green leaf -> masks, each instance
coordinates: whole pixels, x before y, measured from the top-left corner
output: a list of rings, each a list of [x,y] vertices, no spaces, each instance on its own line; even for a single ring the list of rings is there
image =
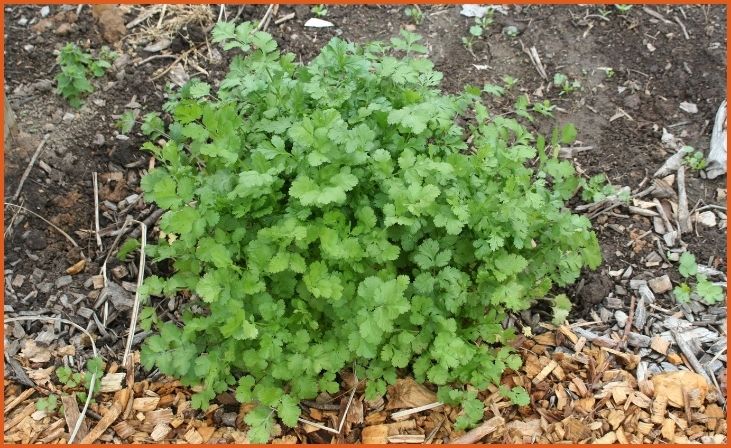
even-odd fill
[[[530,402],[530,398],[527,392],[524,388],[516,386],[509,390],[505,385],[501,385],[499,389],[501,395],[511,400],[512,403],[519,406],[527,406]]]
[[[575,127],[572,123],[568,123],[561,128],[561,143],[566,145],[573,143],[576,139],[577,132]]]
[[[678,270],[681,275],[686,278],[696,275],[697,271],[697,265],[695,256],[689,252],[686,251],[681,254],[679,261],[679,266]]]
[[[696,293],[708,303],[711,304],[717,303],[723,301],[725,298],[722,287],[707,280],[706,276],[701,274],[697,274],[696,278],[698,282],[696,286]]]
[[[248,437],[251,443],[267,443],[270,437],[273,424],[272,413],[267,407],[259,406],[249,412],[244,418],[245,423],[249,426]]]
[[[116,258],[120,261],[124,261],[129,254],[137,250],[140,246],[140,242],[136,239],[128,238],[120,247],[117,253]]]
[[[125,111],[120,118],[115,124],[122,134],[128,134],[133,128],[135,123],[136,117],[133,111]]]
[[[288,395],[284,395],[277,407],[277,412],[279,417],[286,426],[293,428],[297,426],[299,417],[301,412],[297,401]]]

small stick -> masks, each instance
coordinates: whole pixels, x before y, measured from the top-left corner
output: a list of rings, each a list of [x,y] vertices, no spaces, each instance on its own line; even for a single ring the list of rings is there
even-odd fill
[[[46,223],[63,235],[67,239],[71,242],[74,247],[79,247],[79,246],[72,237],[71,237],[65,232],[57,226],[47,220],[41,216],[30,210],[22,206],[10,203],[5,202],[4,204],[7,206],[15,207],[33,215]]]
[[[225,7],[225,5],[221,3],[219,13],[217,20],[217,22],[220,22],[224,15]]]
[[[99,213],[99,194],[97,173],[93,171],[92,176],[94,191],[95,215],[95,229],[96,241],[100,252],[103,252],[103,246],[100,234]]]
[[[132,368],[132,361],[128,362],[128,358],[132,360],[130,356],[131,352],[133,338],[134,338],[140,303],[140,291],[144,279],[145,265],[145,254],[147,231],[147,227],[144,222],[134,220],[140,225],[141,231],[140,256],[138,271],[138,276],[133,307],[130,318],[131,320],[125,351],[122,360],[122,366],[129,370]]]
[[[686,40],[690,40],[690,38],[685,26],[684,25],[679,18],[680,17],[674,16],[675,21],[679,24],[683,32],[684,36]]]
[[[678,189],[678,201],[677,218],[679,222],[679,228],[682,233],[688,233],[692,231],[692,226],[688,209],[688,203],[685,182],[685,167],[681,165],[678,169],[676,178]]]
[[[408,409],[392,413],[391,418],[396,421],[400,420],[410,415],[439,407],[444,404],[440,402],[436,402],[428,404]]]
[[[626,344],[634,318],[636,303],[636,298],[633,293],[631,296],[631,301],[630,308],[627,321],[625,323],[624,333],[622,339],[623,343],[626,347]],[[643,329],[639,329],[640,331]]]
[[[20,194],[24,184],[32,169],[36,161],[44,147],[50,135],[46,134],[38,146],[21,178],[18,186],[15,193],[11,199],[11,202],[16,202]]]
[[[476,428],[457,438],[449,442],[451,444],[472,444],[478,442],[487,435],[493,432],[505,423],[505,420],[501,416],[496,416],[486,421]]]
[[[33,388],[29,388],[24,391],[16,397],[7,403],[4,410],[4,414],[6,415],[19,404],[24,401],[37,391]]]
[[[163,4],[159,19],[156,27],[159,28],[161,27],[164,17],[166,12],[167,6],[166,4]]]
[[[439,430],[442,426],[446,418],[447,417],[443,417],[431,432],[429,433],[424,442],[424,444],[431,444],[431,443],[433,439],[436,435]]]
[[[268,19],[271,14],[274,7],[274,4],[270,4],[261,20],[257,26],[256,30],[258,31],[262,30],[263,27],[265,23]]]
[[[274,24],[276,25],[280,25],[280,24],[295,18],[296,14],[294,13],[290,13],[276,20],[275,20]]]
[[[673,24],[672,22],[668,20],[663,16],[659,13],[654,10],[649,8],[645,6],[642,7],[643,11],[644,11],[651,16],[661,21],[666,24]]]

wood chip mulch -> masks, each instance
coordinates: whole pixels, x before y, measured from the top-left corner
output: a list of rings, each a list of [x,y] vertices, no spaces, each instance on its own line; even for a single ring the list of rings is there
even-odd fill
[[[646,370],[638,369],[640,357],[629,352],[605,347],[576,334],[577,325],[556,327],[542,324],[546,332],[532,337],[520,336],[515,344],[525,363],[518,372],[506,372],[502,384],[523,386],[530,393],[531,405],[518,407],[502,397],[495,386],[480,394],[485,406],[484,423],[466,433],[453,431],[453,425],[461,410],[437,402],[434,392],[408,378],[400,379],[385,396],[374,401],[365,401],[361,389],[335,397],[320,396],[316,401],[302,403],[302,418],[310,421],[292,429],[277,425],[271,443],[472,443],[476,442],[509,443],[726,443],[727,421],[723,398],[701,375],[694,373],[680,355],[673,359],[679,370],[647,376]],[[190,389],[171,379],[138,381],[127,387],[126,374],[113,362],[102,379],[102,391],[91,406],[76,438],[83,443],[248,443],[244,416],[254,406],[237,404],[232,394],[222,394],[204,413],[191,408]],[[79,408],[75,400],[60,394],[65,413],[37,411],[36,401],[50,393],[61,393],[52,383],[30,389],[10,381],[5,387],[5,442],[10,443],[66,443],[79,417]],[[49,369],[34,363],[23,366],[31,378]],[[344,385],[353,384],[352,378],[343,375]],[[345,415],[339,435],[335,433]]]

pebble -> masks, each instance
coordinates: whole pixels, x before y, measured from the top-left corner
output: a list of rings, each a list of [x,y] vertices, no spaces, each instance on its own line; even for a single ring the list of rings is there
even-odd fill
[[[665,275],[649,280],[648,284],[654,293],[661,294],[666,292],[672,289],[672,284],[668,275]]]
[[[101,146],[104,145],[105,141],[105,139],[103,135],[99,133],[98,132],[95,136],[93,143],[93,144],[97,146]]]
[[[48,294],[53,286],[53,284],[49,282],[42,282],[44,283],[39,283],[37,286],[39,291],[44,294]]]
[[[50,11],[50,7],[48,6],[43,6],[40,11],[41,17],[45,18],[46,17],[49,15]]]
[[[20,274],[15,276],[11,284],[13,288],[20,288],[24,284],[26,277],[25,275],[20,275]]]
[[[636,290],[642,285],[647,285],[647,281],[646,280],[638,279],[632,279],[629,284],[631,289]]]
[[[717,225],[716,214],[709,210],[698,214],[695,218],[696,222],[698,222],[708,227],[714,227]]]
[[[24,44],[23,49],[27,52],[32,52],[35,47],[33,45],[29,44],[25,45]]]
[[[17,23],[21,26],[26,26],[28,23],[28,19],[24,16],[20,18]]]
[[[628,315],[624,312],[620,310],[616,310],[614,314],[616,321],[620,328],[624,328],[628,319]]]
[[[641,348],[646,348],[650,346],[651,338],[648,336],[633,332],[628,333],[628,344],[631,346]]]
[[[49,132],[53,131],[55,129],[55,125],[52,123],[45,123],[43,126],[44,131]]]
[[[74,120],[75,116],[76,115],[70,112],[66,112],[63,116],[62,120],[65,121],[70,121]]]
[[[31,229],[24,237],[26,245],[29,249],[37,251],[45,249],[47,245],[46,239],[43,232],[39,230],[35,229]]]
[[[70,275],[66,275],[57,279],[55,283],[55,287],[57,288],[61,288],[66,286],[72,283],[72,278]]]

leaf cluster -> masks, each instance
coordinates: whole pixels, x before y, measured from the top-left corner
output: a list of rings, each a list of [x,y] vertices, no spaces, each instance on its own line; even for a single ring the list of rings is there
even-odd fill
[[[696,282],[691,286],[687,282],[683,282],[673,289],[673,293],[676,299],[680,302],[685,303],[689,302],[692,296],[695,296],[702,299],[709,304],[717,303],[725,299],[722,287],[708,280],[707,276],[699,272],[695,256],[689,252],[685,252],[680,256],[678,269],[681,276],[687,279],[694,277]]]
[[[56,75],[57,92],[65,98],[73,108],[79,108],[82,104],[82,97],[89,93],[93,92],[94,89],[88,77],[102,77],[111,66],[111,62],[116,58],[116,54],[105,47],[100,51],[98,58],[94,58],[91,54],[84,52],[75,44],[67,43],[60,52],[57,60],[61,71]]]
[[[296,64],[294,54],[280,52],[272,37],[251,25],[221,22],[213,29],[213,41],[237,53],[219,88],[194,80],[174,94],[164,108],[170,119],[142,130],[158,142],[143,145],[159,162],[141,181],[145,199],[166,210],[159,224],[165,237],[146,247],[152,260],[169,262],[169,275],[148,277],[140,291],[143,296],[187,296],[179,324],[159,321],[151,307],[143,311],[144,326],[156,325],[157,333],[146,339],[141,355],[143,365],[180,378],[184,384],[201,386],[192,403],[202,409],[219,393],[235,387],[237,400],[259,404],[246,418],[252,442],[266,441],[276,415],[288,426],[296,425],[300,400],[338,391],[337,373],[348,367],[367,382],[366,397],[378,397],[407,368],[418,379],[464,393],[465,384],[480,390],[499,382],[503,370],[520,366],[520,358],[503,345],[513,336],[501,324],[507,312],[525,309],[555,286],[575,282],[583,266],[595,267],[601,262],[598,245],[588,220],[563,208],[580,184],[570,163],[557,159],[558,132],[550,145],[513,118],[491,114],[474,87],[459,95],[446,95],[437,88],[442,76],[422,54],[421,37],[404,31],[389,43],[376,42],[361,47],[334,37],[308,65]],[[472,425],[482,413],[469,395],[464,426]],[[569,128],[560,137],[573,138],[575,130]],[[510,391],[520,401],[520,391]]]

